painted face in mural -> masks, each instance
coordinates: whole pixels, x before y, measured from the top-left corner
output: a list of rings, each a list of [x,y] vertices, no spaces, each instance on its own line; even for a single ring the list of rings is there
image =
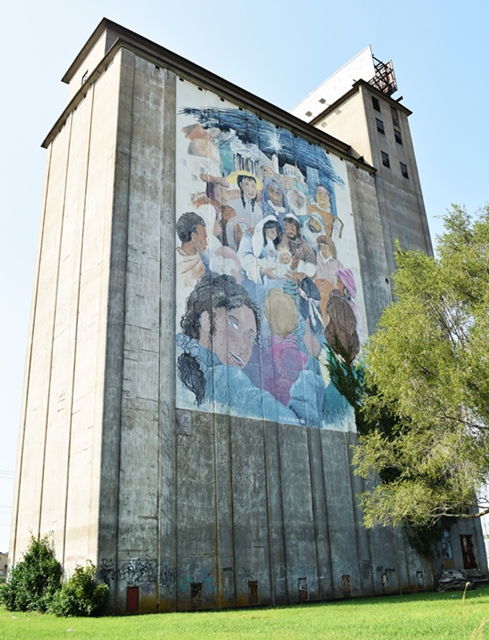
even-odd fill
[[[296,239],[298,235],[298,231],[296,226],[293,222],[286,220],[285,221],[285,231],[287,238],[291,239],[292,240]]]
[[[294,190],[293,195],[294,204],[300,209],[301,208],[302,208],[305,203],[305,197],[301,194]]]
[[[316,198],[317,203],[318,207],[319,207],[325,211],[330,211],[331,206],[330,199],[329,195],[324,188],[318,188]]]
[[[223,307],[218,308],[215,312],[215,335],[210,337],[210,319],[207,311],[203,312],[200,319],[201,333],[199,341],[202,346],[208,348],[216,354],[222,364],[244,368],[249,361],[257,332],[256,320],[253,311],[248,307],[244,305],[235,309],[228,310]]]
[[[280,189],[272,184],[268,185],[267,193],[273,205],[278,206],[283,206],[283,197]]]
[[[331,249],[328,245],[328,244],[321,242],[322,243],[318,243],[318,247],[321,254],[326,261],[329,258],[333,255]]]
[[[206,228],[201,225],[196,226],[197,231],[192,234],[192,238],[196,251],[201,254],[205,252],[207,245],[207,233]]]
[[[280,251],[279,254],[279,262],[282,264],[289,264],[291,261],[291,253],[287,251]]]
[[[276,227],[270,227],[272,228],[267,228],[265,232],[266,234],[267,239],[271,241],[272,242],[277,238],[278,234]]]
[[[246,199],[251,200],[255,198],[257,193],[256,181],[250,177],[246,177],[241,180],[240,186]]]

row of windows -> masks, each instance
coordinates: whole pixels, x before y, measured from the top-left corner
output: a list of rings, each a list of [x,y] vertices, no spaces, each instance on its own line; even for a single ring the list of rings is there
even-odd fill
[[[392,121],[394,126],[399,127],[400,127],[399,117],[398,112],[396,108],[392,106],[390,106],[391,115]],[[378,98],[374,96],[372,96],[372,102],[374,110],[378,111],[380,114],[381,112],[380,102]]]
[[[376,121],[377,131],[384,135],[385,135],[385,130],[383,121],[377,118],[376,117]],[[398,144],[402,145],[402,138],[400,130],[394,128],[394,133],[395,139]]]
[[[389,156],[388,154],[382,151],[381,150],[382,162],[383,166],[389,168],[391,167],[390,163]],[[400,168],[402,176],[406,178],[409,178],[408,172],[407,165],[401,162],[400,163]]]

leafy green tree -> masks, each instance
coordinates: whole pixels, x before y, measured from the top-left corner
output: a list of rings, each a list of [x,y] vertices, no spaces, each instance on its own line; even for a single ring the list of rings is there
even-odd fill
[[[360,416],[359,443],[354,458],[358,474],[366,479],[380,475],[381,480],[361,496],[366,526],[407,523],[419,528],[430,529],[443,519],[476,517],[489,513],[489,501],[485,490],[489,476],[489,206],[482,209],[474,220],[461,208],[455,206],[444,218],[445,231],[439,239],[436,258],[417,252],[397,251],[398,270],[394,277],[395,302],[384,311],[377,331],[367,343],[365,376],[363,392],[358,394],[357,412]]]
[[[73,574],[70,578],[54,596],[50,606],[50,611],[54,613],[58,616],[89,616],[98,612],[105,603],[109,594],[109,586],[106,584],[97,584],[96,577],[96,567],[88,559],[86,567],[77,566]]]
[[[62,568],[55,556],[54,550],[48,536],[37,538],[31,536],[30,544],[22,559],[12,568],[7,584],[1,585],[0,600],[8,610],[17,611],[33,611],[46,612],[55,593],[61,589],[61,582]]]

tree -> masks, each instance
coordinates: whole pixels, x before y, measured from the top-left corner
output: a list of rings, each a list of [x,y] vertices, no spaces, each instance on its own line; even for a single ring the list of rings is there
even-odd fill
[[[8,582],[1,587],[0,599],[9,611],[33,611],[46,612],[54,595],[61,587],[62,568],[56,557],[48,536],[37,538],[31,536],[30,544],[21,561],[17,563],[11,571]]]
[[[398,269],[394,277],[395,301],[383,313],[378,330],[368,341],[365,353],[365,379],[362,393],[357,394],[357,413],[361,414],[359,443],[354,456],[358,474],[368,480],[379,474],[382,480],[361,495],[366,526],[408,523],[419,528],[431,528],[443,518],[473,518],[489,513],[489,499],[485,490],[489,477],[489,206],[482,209],[474,220],[461,208],[455,206],[444,218],[445,231],[439,239],[436,258],[417,252],[397,250]]]

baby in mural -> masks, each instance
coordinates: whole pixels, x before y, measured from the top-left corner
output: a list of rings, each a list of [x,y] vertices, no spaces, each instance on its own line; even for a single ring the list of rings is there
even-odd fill
[[[265,267],[272,275],[272,277],[279,279],[285,279],[290,276],[292,265],[292,254],[286,248],[282,248],[278,251],[278,255],[273,259],[267,259]]]
[[[178,113],[183,125],[177,205],[185,210],[191,201],[195,214],[186,213],[177,229],[181,245],[177,250],[177,310],[181,331],[177,336],[177,407],[318,427],[344,424],[349,408],[323,372],[322,361],[336,353],[331,346],[345,343],[352,358],[357,351],[351,327],[353,318],[358,340],[354,279],[337,259],[334,241],[341,237],[342,224],[336,215],[345,215],[343,200],[337,201],[336,185],[345,186],[336,166],[323,150],[237,108],[207,106],[201,109],[186,107]],[[344,251],[349,238],[337,245]]]

